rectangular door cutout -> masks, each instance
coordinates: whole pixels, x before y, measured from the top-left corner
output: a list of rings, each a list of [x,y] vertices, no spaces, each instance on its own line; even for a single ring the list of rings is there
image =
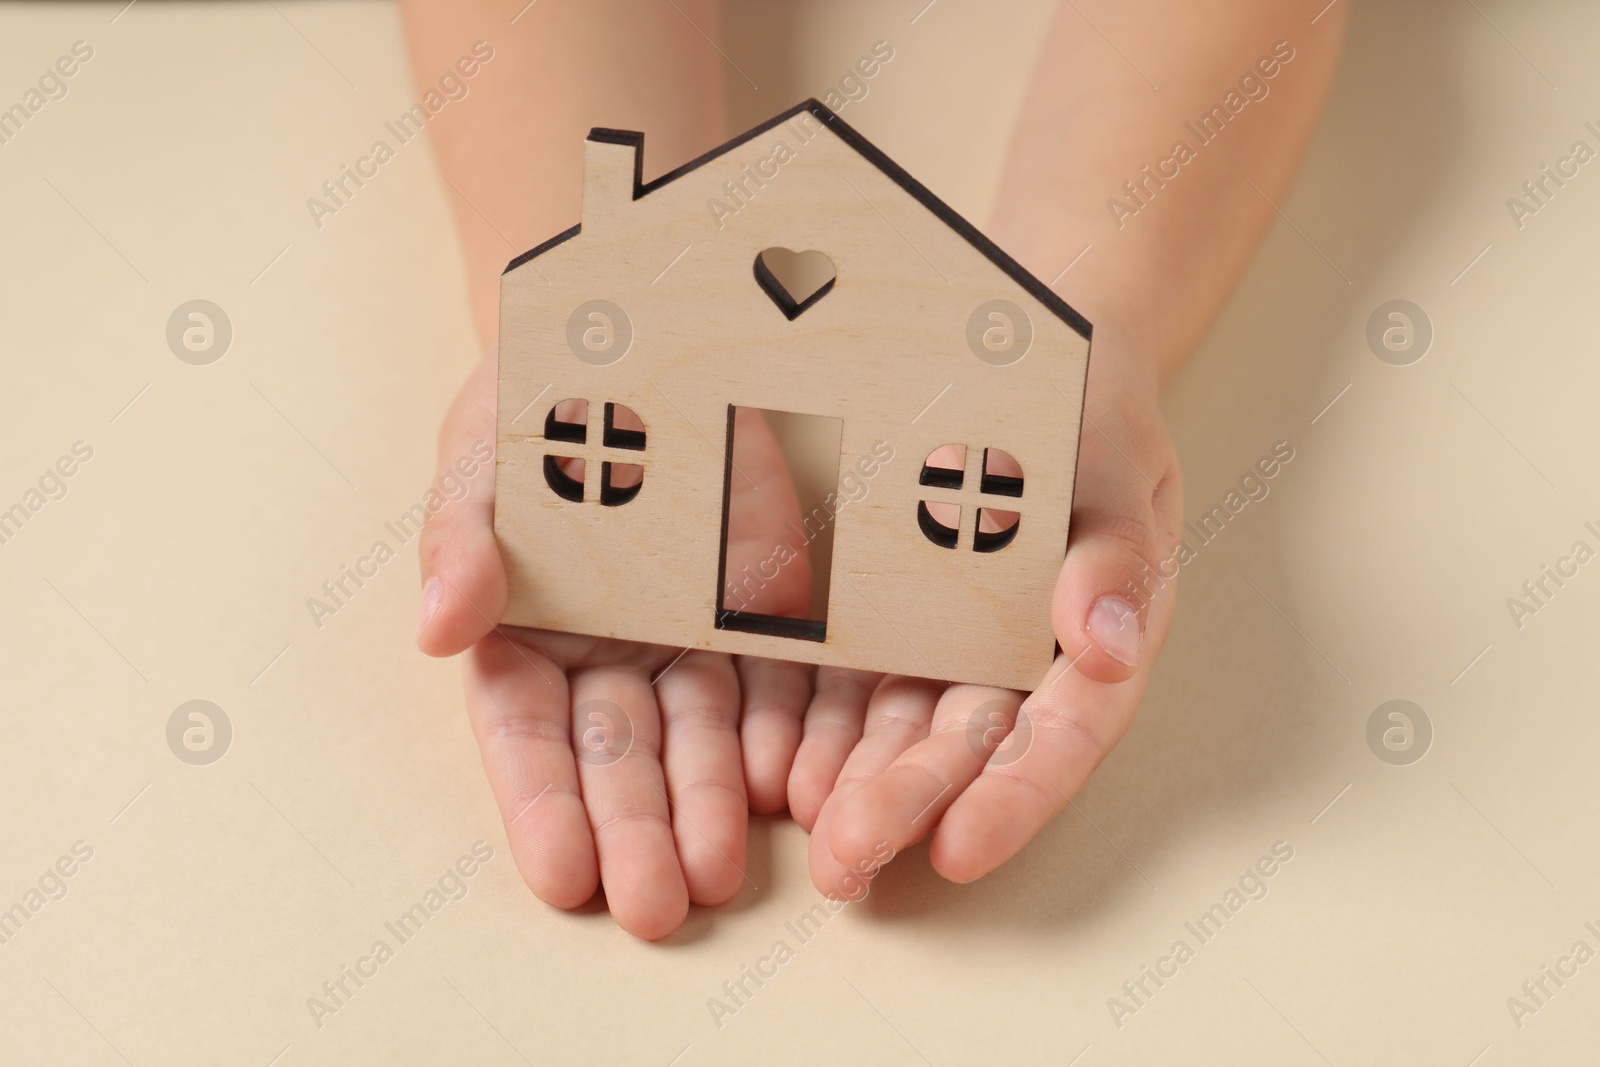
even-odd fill
[[[729,405],[725,455],[722,527],[715,626],[722,629],[815,641],[825,641],[834,533],[839,508],[838,483],[842,443],[842,419]]]

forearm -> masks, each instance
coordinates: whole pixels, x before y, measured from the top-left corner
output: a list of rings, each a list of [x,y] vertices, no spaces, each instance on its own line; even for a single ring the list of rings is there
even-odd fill
[[[462,237],[475,318],[486,344],[496,335],[499,274],[508,260],[572,225],[580,216],[583,141],[590,127],[600,125],[646,131],[650,169],[665,170],[706,151],[727,139],[720,57],[700,32],[718,36],[721,0],[688,0],[642,5],[633,0],[598,0],[524,6],[522,0],[402,0],[400,7],[419,92],[427,90],[478,40],[493,48],[493,57],[474,80],[468,98],[440,114],[428,127]]]
[[[1005,167],[991,231],[998,243],[1059,292],[1094,324],[1096,355],[1139,364],[1129,369],[1155,383],[1171,374],[1193,349],[1240,276],[1279,205],[1314,127],[1335,71],[1348,2],[1335,3],[1313,25],[1304,5],[1276,0],[1222,0],[1161,6],[1160,14],[1098,4],[1084,6],[1093,26],[1074,4],[1063,3],[1031,85]]]

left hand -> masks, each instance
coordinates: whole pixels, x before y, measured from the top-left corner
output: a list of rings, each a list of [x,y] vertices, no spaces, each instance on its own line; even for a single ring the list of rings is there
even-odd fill
[[[811,830],[810,869],[815,886],[834,897],[859,896],[861,873],[876,871],[888,849],[896,852],[931,835],[930,857],[934,870],[955,883],[973,882],[1011,858],[1069,801],[1124,733],[1137,709],[1174,614],[1176,582],[1152,577],[1158,564],[1175,574],[1170,558],[1182,523],[1182,495],[1176,456],[1159,407],[1154,370],[1097,339],[1088,386],[1069,542],[1053,598],[1052,624],[1061,651],[1034,694],[895,676],[820,674],[788,780],[788,804],[797,822]]]

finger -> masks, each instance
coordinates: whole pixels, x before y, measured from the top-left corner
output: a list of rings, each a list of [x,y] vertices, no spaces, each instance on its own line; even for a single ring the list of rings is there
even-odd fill
[[[755,656],[740,656],[735,659],[743,704],[740,728],[744,771],[750,811],[762,814],[776,814],[787,805],[787,783],[801,739],[802,725],[811,696],[814,667]]]
[[[861,739],[870,695],[884,676],[876,673],[824,666],[817,669],[813,694],[804,718],[802,737],[787,784],[788,807],[795,822],[812,832],[817,817],[852,750]]]
[[[935,707],[946,683],[888,675],[871,694],[861,741],[852,750],[816,820],[809,845],[809,865],[813,883],[823,894],[835,897],[853,897],[859,890],[861,879],[893,854],[882,855],[870,869],[850,868],[836,859],[829,845],[834,819],[853,793],[886,768],[906,750],[927,736]],[[867,851],[880,851],[886,843],[871,842]]]
[[[906,749],[885,769],[856,788],[838,807],[827,839],[834,858],[847,869],[863,870],[886,846],[894,853],[928,836],[945,811],[977,776],[1011,730],[1023,695],[1014,691],[967,685],[949,686],[938,700],[927,737]]]
[[[472,371],[446,416],[441,428],[438,455],[438,482],[428,500],[445,502],[434,509],[427,501],[412,509],[414,518],[427,517],[418,543],[422,583],[416,635],[417,646],[428,655],[447,656],[462,651],[487,634],[501,619],[507,600],[506,576],[493,530],[496,426],[496,355],[492,352]],[[458,479],[467,485],[465,497],[452,500],[449,489]]]
[[[620,666],[575,670],[568,681],[572,691],[574,746],[578,756],[578,775],[599,858],[599,871],[612,915],[621,927],[639,937],[652,940],[668,935],[680,925],[688,912],[688,893],[672,832],[664,777],[660,762],[661,734],[655,694],[644,671]]]
[[[729,656],[694,650],[668,667],[655,686],[662,722],[662,763],[671,810],[673,837],[690,901],[703,905],[722,904],[735,895],[744,881],[748,809],[737,728],[740,698],[738,680]]]
[[[1052,602],[1052,622],[1060,647],[1081,674],[1102,682],[1126,681],[1153,655],[1146,639],[1150,605],[1158,598],[1171,599],[1178,565],[1168,550],[1176,536],[1181,497],[1175,460],[1154,399],[1143,394],[1143,387],[1112,382],[1091,383],[1091,403],[1085,414],[1067,552]]]
[[[1112,681],[1079,668],[1096,654],[1092,645],[1079,648],[1076,664],[1069,656],[1067,634],[1057,627],[1063,650],[1039,689],[1022,703],[1011,738],[988,759],[983,771],[946,810],[930,845],[930,862],[943,877],[962,883],[981,877],[1017,853],[1064,806],[1124,734],[1144,694],[1154,661],[1169,631],[1176,603],[1176,586],[1169,582],[1146,600],[1142,617],[1144,638],[1138,667],[1126,678]],[[1151,519],[1160,537],[1175,538],[1182,511],[1175,472],[1153,496]],[[1063,586],[1070,579],[1064,569]]]
[[[464,661],[464,679],[469,720],[478,743],[485,771],[504,823],[513,858],[525,882],[539,898],[562,909],[579,906],[594,896],[598,883],[598,868],[593,837],[583,804],[570,739],[570,723],[565,675],[539,652],[497,631],[478,641]]]
[[[1062,651],[1039,689],[1022,703],[1012,741],[988,760],[981,774],[944,813],[927,854],[935,870],[955,882],[981,877],[1016,854],[1073,796],[1125,732],[1149,682],[1150,670],[1170,628],[1178,591],[1171,562],[1182,519],[1182,492],[1176,465],[1153,399],[1139,397],[1116,382],[1102,382],[1099,403],[1086,412],[1069,546],[1054,597],[1052,622]]]
[[[959,884],[977,879],[1015,855],[1064,806],[1124,733],[1143,695],[1148,669],[1119,684],[1099,682],[1068,668],[1070,661],[1058,655],[1051,680],[1021,703],[1011,741],[1010,758],[992,759],[948,807],[935,831],[930,848],[930,861],[940,875]]]

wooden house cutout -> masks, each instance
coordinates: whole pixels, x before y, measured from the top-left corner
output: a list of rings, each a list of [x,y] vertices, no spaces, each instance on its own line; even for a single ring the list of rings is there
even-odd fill
[[[596,128],[585,143],[582,223],[512,261],[502,277],[495,530],[511,586],[506,624],[1024,689],[1038,686],[1055,652],[1049,609],[1067,541],[1091,331],[1080,315],[826,107],[812,99],[652,182],[642,183],[642,134]],[[833,552],[824,619],[780,619],[741,610],[723,563],[736,407],[836,420],[841,491],[832,510]],[[835,276],[814,293],[789,291],[776,250],[824,253]]]

